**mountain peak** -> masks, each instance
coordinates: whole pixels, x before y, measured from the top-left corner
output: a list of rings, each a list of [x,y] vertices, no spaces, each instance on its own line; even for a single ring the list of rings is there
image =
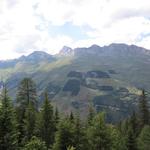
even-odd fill
[[[59,54],[62,55],[66,56],[71,55],[75,54],[74,53],[74,50],[71,48],[67,46],[62,46],[64,47],[60,50]]]
[[[43,51],[35,51],[33,52],[26,57],[35,56],[49,56],[51,55]]]
[[[94,45],[90,46],[90,48],[100,48],[100,46],[96,44],[92,44]]]
[[[21,59],[25,61],[29,61],[36,62],[44,60],[53,61],[54,60],[53,56],[43,51],[34,51],[34,52],[28,55],[29,56],[24,56],[20,57]]]

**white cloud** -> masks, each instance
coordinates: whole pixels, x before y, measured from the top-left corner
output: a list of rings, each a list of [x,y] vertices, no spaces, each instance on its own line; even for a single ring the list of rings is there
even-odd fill
[[[0,0],[0,48],[1,52],[0,59],[12,58],[20,56],[20,55],[29,53],[34,50],[44,50],[48,52],[53,54],[57,52],[64,45],[75,47],[84,46],[89,46],[92,44],[97,44],[102,45],[109,44],[115,42],[121,42],[131,44],[136,44],[150,49],[150,30],[150,1],[146,0],[128,0],[124,1],[118,0]],[[87,39],[78,40],[74,40],[74,38],[68,36],[64,30],[64,34],[57,33],[53,36],[49,34],[49,25],[58,26],[64,25],[67,22],[71,22],[73,25],[81,27],[82,26],[88,26],[94,30],[90,31],[86,31]],[[40,26],[40,30],[36,28]]]

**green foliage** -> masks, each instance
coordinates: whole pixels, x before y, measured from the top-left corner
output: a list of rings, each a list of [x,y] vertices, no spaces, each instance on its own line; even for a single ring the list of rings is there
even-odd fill
[[[37,102],[37,97],[36,90],[36,86],[34,82],[31,78],[24,78],[20,83],[19,88],[18,86],[17,99],[17,105],[22,108],[23,111],[29,104],[30,102],[34,107],[36,110],[38,105]]]
[[[132,129],[135,137],[137,138],[138,134],[139,134],[140,130],[139,120],[137,115],[134,111],[129,120],[129,121]]]
[[[25,138],[25,140],[30,140],[31,138],[34,134],[36,119],[36,112],[32,104],[30,103],[26,109],[24,123]]]
[[[136,138],[132,127],[129,126],[129,127],[127,131],[127,146],[128,150],[137,150],[136,142]]]
[[[148,125],[149,123],[150,112],[149,111],[147,99],[145,91],[143,89],[141,96],[140,95],[139,106],[139,111],[140,121],[141,127],[144,127],[144,125]]]
[[[48,96],[46,92],[45,94],[45,98],[44,103],[41,109],[40,113],[40,117],[39,121],[40,119],[39,123],[38,132],[39,137],[44,141],[45,141],[47,148],[48,148],[53,145],[54,139],[55,125],[55,121],[59,121],[57,120],[55,120],[53,113],[53,108],[49,100],[48,101]],[[58,119],[58,116],[56,116],[56,119]]]
[[[75,149],[80,150],[87,150],[87,144],[84,143],[87,143],[86,132],[85,128],[82,123],[79,116],[77,116],[74,121],[74,145]]]
[[[18,125],[18,129],[20,134],[19,135],[19,144],[22,145],[25,141],[27,139],[29,140],[33,135],[33,133],[35,125],[36,113],[38,108],[36,92],[36,86],[32,79],[28,78],[24,78],[20,83],[19,87],[18,88],[16,104],[17,119]]]
[[[150,148],[150,126],[148,125],[144,126],[144,127],[141,132],[138,139],[138,149],[141,150],[149,150]]]
[[[74,122],[74,115],[72,111],[71,112],[69,118],[72,123]]]
[[[106,123],[105,118],[105,113],[101,113],[97,114],[92,107],[90,107],[88,116],[84,121],[80,119],[79,114],[75,117],[72,111],[69,116],[63,118],[59,115],[57,107],[55,111],[53,111],[53,107],[51,103],[48,98],[48,94],[45,92],[44,102],[41,108],[37,109],[35,96],[36,90],[31,91],[28,89],[32,89],[33,85],[29,83],[24,85],[29,85],[27,92],[25,92],[22,84],[22,90],[19,90],[20,95],[22,98],[17,103],[15,107],[13,106],[11,101],[8,95],[6,87],[3,91],[0,100],[1,101],[0,112],[0,150],[49,150],[47,149],[56,150],[149,150],[150,144],[150,126],[148,125],[149,121],[148,115],[145,113],[149,113],[148,106],[144,91],[142,94],[142,99],[140,99],[140,111],[139,115],[133,112],[133,114],[125,120],[121,121],[118,126],[114,124]],[[26,79],[22,80],[26,83]],[[28,97],[28,93],[32,97]]]
[[[99,113],[101,114],[96,115],[94,119],[93,120],[92,124],[89,128],[87,132],[88,139],[89,145],[89,149],[96,150],[110,150],[111,148],[112,143],[110,137],[111,139],[111,136],[109,132],[108,126],[105,123],[104,117],[104,113]]]
[[[72,146],[70,146],[66,149],[69,150],[74,150],[76,149]]]
[[[58,126],[58,131],[56,133],[55,142],[53,146],[53,150],[67,150],[67,146],[68,147],[71,145],[75,146],[74,145],[74,127],[73,125],[68,118],[64,118],[66,119],[61,120]]]
[[[56,106],[54,117],[55,122],[55,126],[57,126],[58,123],[60,118],[58,110],[58,108]]]
[[[111,131],[109,131],[111,135],[112,145],[112,146],[111,150],[127,150],[125,139],[125,137],[121,134],[122,133],[113,126],[110,126],[109,129]]]
[[[47,150],[45,143],[36,137],[32,137],[32,139],[24,146],[23,150]]]
[[[91,125],[94,117],[95,116],[95,112],[93,107],[91,105],[89,108],[89,113],[87,119],[88,125]]]
[[[0,110],[0,149],[3,150],[16,150],[18,145],[18,132],[16,126],[17,128],[17,124],[15,119],[15,115],[11,101],[9,97],[8,98],[8,93],[6,88],[4,88],[1,96],[1,100],[2,104]]]

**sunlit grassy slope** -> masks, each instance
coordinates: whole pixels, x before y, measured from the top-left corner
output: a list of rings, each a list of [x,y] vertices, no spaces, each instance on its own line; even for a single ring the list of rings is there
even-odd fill
[[[35,81],[37,85],[37,89],[40,101],[41,104],[43,102],[40,98],[45,89],[47,90],[49,94],[53,104],[58,106],[60,110],[65,112],[76,111],[80,111],[83,116],[87,115],[87,111],[90,105],[94,105],[98,112],[99,111],[104,110],[114,115],[108,115],[109,120],[114,120],[121,119],[121,116],[126,117],[131,112],[132,108],[136,107],[141,90],[143,88],[150,91],[150,57],[149,53],[145,53],[142,48],[138,48],[139,50],[134,53],[128,50],[129,46],[125,46],[124,49],[117,50],[113,47],[108,47],[108,51],[106,54],[102,51],[97,52],[93,47],[86,49],[84,53],[80,53],[80,50],[77,55],[65,56],[56,56],[56,60],[51,62],[43,61],[36,63],[27,63],[19,62],[13,67],[5,69],[0,69],[0,74],[2,79],[5,80],[9,88],[10,95],[12,95],[15,99],[15,95],[19,81],[25,77],[31,77]],[[93,70],[105,72],[111,77],[109,78],[98,78],[84,77],[83,79],[77,78],[68,77],[68,74],[72,71],[80,72],[84,75],[89,71],[95,71]],[[72,96],[70,92],[62,91],[67,82],[72,79],[76,79],[80,81],[80,87],[79,91],[77,95]],[[113,89],[111,90],[100,90],[99,87],[103,87],[108,87]],[[116,115],[116,118],[112,117]]]

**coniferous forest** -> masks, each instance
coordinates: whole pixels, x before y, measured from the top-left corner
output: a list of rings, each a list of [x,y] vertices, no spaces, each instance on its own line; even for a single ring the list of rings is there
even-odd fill
[[[67,115],[63,115],[57,108],[53,107],[47,93],[46,92],[43,100],[43,104],[39,107],[37,96],[35,83],[30,78],[26,78],[21,81],[16,94],[16,99],[13,103],[10,96],[9,98],[7,87],[4,86],[0,99],[1,104],[0,105],[0,150],[150,150],[150,115],[146,92],[143,90],[139,99],[138,109],[135,113],[134,111],[131,116],[115,124],[108,124],[105,120],[105,112],[96,113],[92,107],[93,106],[89,107],[89,112],[86,119],[81,119],[79,113],[71,113]]]

